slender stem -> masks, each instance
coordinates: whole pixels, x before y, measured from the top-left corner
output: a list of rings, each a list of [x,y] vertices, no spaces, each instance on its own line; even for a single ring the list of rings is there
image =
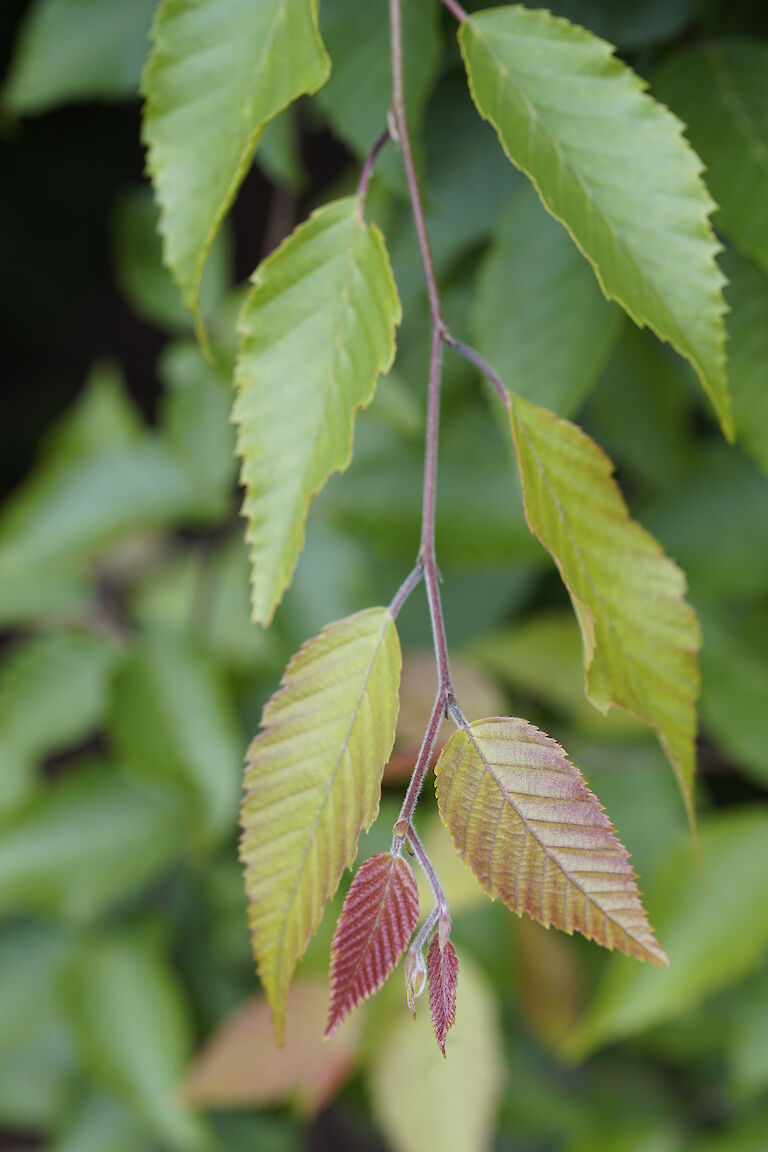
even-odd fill
[[[439,905],[435,904],[416,935],[410,947],[409,951],[422,953],[430,936],[437,926],[440,916],[440,910]]]
[[[469,15],[457,1],[458,0],[443,0],[444,5],[455,17],[461,23],[465,22],[469,19]]]
[[[510,397],[499,376],[491,366],[475,349],[461,341],[457,340],[450,332],[444,331],[443,338],[446,344],[475,367],[488,379],[507,408],[510,409]]]
[[[393,620],[395,620],[404,604],[423,578],[424,570],[422,563],[417,564],[401,585],[390,604],[389,609],[389,613]]]
[[[362,168],[356,192],[357,196],[361,202],[365,200],[367,192],[373,173],[376,162],[380,153],[390,138],[389,128],[386,128],[377,139],[373,147],[367,157]]]
[[[430,762],[439,730],[446,711],[446,695],[442,688],[438,692],[409,785],[394,832],[392,849],[395,854],[399,851],[408,833],[410,824]]]
[[[412,824],[408,828],[407,836],[409,844],[427,879],[434,895],[438,918],[442,915],[446,915],[448,911],[448,901],[429,857]]]
[[[426,284],[431,316],[435,326],[442,328],[442,315],[436,278],[427,231],[425,218],[408,126],[404,87],[402,26],[401,0],[389,0],[392,73],[392,112],[402,155],[417,238]]]

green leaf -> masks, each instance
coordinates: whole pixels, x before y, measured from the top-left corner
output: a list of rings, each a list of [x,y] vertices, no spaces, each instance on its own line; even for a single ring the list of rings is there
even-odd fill
[[[243,746],[236,716],[223,684],[211,665],[182,639],[157,634],[139,643],[122,665],[116,677],[112,694],[110,730],[118,753],[124,764],[145,780],[178,788],[190,809],[190,815],[208,840],[230,833],[235,823],[240,793]]]
[[[389,1029],[372,1049],[369,1077],[374,1111],[392,1152],[422,1152],[429,1147],[446,1152],[485,1152],[492,1144],[496,1113],[502,1092],[504,1062],[497,1006],[485,979],[464,952],[459,954],[457,1011],[445,1062],[435,1054],[435,1040],[428,1008],[421,1000],[415,1023],[403,1010],[399,1014],[390,1004]]]
[[[654,76],[653,86],[659,97],[685,122],[687,134],[707,168],[707,182],[719,208],[715,218],[716,225],[730,236],[741,249],[768,272],[768,45],[765,41],[733,39],[720,41],[714,40],[669,55]]]
[[[709,612],[703,615],[704,641],[702,652],[702,671],[703,675],[701,709],[703,727],[725,753],[759,784],[768,784],[768,710],[765,703],[768,699],[768,661],[764,645],[747,634],[742,636],[715,615]]]
[[[640,5],[616,5],[613,0],[557,0],[551,6],[553,11],[575,23],[584,25],[601,37],[627,50],[635,49],[667,41],[681,32],[686,23],[695,19],[697,13],[696,0],[646,0]],[[532,7],[545,6],[536,2]]]
[[[365,157],[386,126],[391,97],[391,73],[387,0],[323,0],[320,10],[320,28],[332,65],[331,76],[316,98],[336,134],[361,158]],[[427,102],[440,63],[439,4],[433,0],[404,0],[402,7],[405,95],[411,129],[419,135]],[[393,147],[377,166],[377,173],[402,182],[401,162]]]
[[[110,1098],[101,1096],[86,1097],[73,1116],[68,1118],[67,1124],[49,1152],[103,1152],[106,1147],[112,1152],[152,1152],[137,1120]]]
[[[118,199],[112,224],[114,269],[118,286],[129,305],[138,316],[160,328],[182,333],[191,327],[191,318],[170,272],[163,262],[161,238],[158,229],[159,213],[149,188],[141,185],[125,193]],[[200,310],[206,320],[224,295],[231,279],[231,238],[224,227],[214,241],[205,269],[200,291]]]
[[[764,878],[768,864],[768,814],[762,806],[702,818],[700,830],[700,852],[706,883],[702,882],[693,845],[685,840],[676,846],[646,892],[646,904],[669,953],[670,968],[664,972],[612,958],[586,1017],[567,1046],[571,1054],[581,1056],[593,1048],[643,1031],[666,1020],[675,1019],[719,989],[742,978],[764,957],[768,943],[768,905],[764,898]]]
[[[67,974],[66,989],[70,1018],[81,1056],[91,1080],[120,1099],[139,1117],[149,1135],[162,1142],[162,1146],[181,1152],[191,1152],[208,1146],[198,1121],[185,1110],[176,1089],[191,1052],[192,1024],[189,1011],[171,965],[150,934],[135,930],[85,939]]]
[[[378,376],[390,368],[395,354],[395,328],[402,315],[383,240],[375,225],[365,225],[358,199],[352,197],[333,202],[314,213],[257,270],[240,321],[241,344],[236,372],[234,418],[238,428],[237,451],[242,461],[241,480],[246,489],[244,505],[253,574],[253,618],[267,625],[291,579],[302,545],[309,502],[334,471],[344,470],[350,462],[355,411],[371,401]]]
[[[113,767],[102,766],[72,770],[3,828],[0,840],[0,912],[52,914],[74,922],[93,918],[164,871],[181,850],[186,834],[182,812],[168,797],[121,779]]]
[[[160,206],[165,258],[181,289],[184,300],[200,322],[198,303],[201,279],[211,245],[249,167],[264,127],[276,114],[302,94],[314,92],[328,77],[329,63],[317,30],[317,0],[263,0],[255,5],[249,0],[209,0],[204,6],[189,0],[163,0],[152,28],[153,48],[141,83],[146,100],[143,129],[149,167]]]
[[[521,187],[493,240],[481,270],[473,321],[478,346],[510,389],[567,417],[576,412],[599,378],[618,339],[622,325],[622,311],[605,300],[589,268],[563,229],[543,210],[530,186]]]
[[[751,455],[764,472],[768,475],[768,390],[766,366],[768,362],[768,276],[734,251],[728,251],[722,255],[722,265],[729,279],[725,297],[731,310],[728,320],[729,373],[733,398],[734,413],[740,446]],[[765,163],[768,167],[768,150]]]
[[[9,652],[0,668],[0,813],[13,809],[35,787],[34,772],[45,756],[82,740],[101,724],[106,707],[108,682],[117,658],[117,650],[102,637],[69,633],[51,633],[24,642]]]
[[[726,373],[723,278],[714,258],[718,249],[708,218],[714,206],[701,179],[701,163],[682,137],[679,122],[645,93],[643,82],[613,56],[611,47],[584,30],[543,12],[511,7],[472,15],[461,27],[459,38],[473,97],[481,115],[492,123],[509,158],[530,177],[549,212],[562,222],[594,269],[606,297],[616,300],[640,326],[647,325],[690,361],[716,409],[725,435],[732,439],[733,429]]]
[[[278,1042],[282,1042],[286,999],[293,972],[320,922],[325,904],[335,893],[344,870],[354,864],[360,830],[370,828],[378,812],[382,771],[394,744],[401,665],[400,647],[394,622],[386,609],[376,608],[336,622],[304,646],[288,664],[281,687],[264,709],[261,732],[249,748],[242,815],[241,858],[245,866],[252,943],[262,984],[271,1009]]]
[[[728,1040],[729,1079],[738,1092],[750,1096],[761,1094],[768,1085],[768,970],[764,969],[754,982],[750,981],[742,997]]]
[[[137,93],[141,68],[147,52],[149,27],[156,0],[41,0],[37,0],[28,9],[20,31],[2,101],[10,111],[20,115],[37,114],[68,102],[98,99],[119,100],[134,97]]]
[[[691,822],[693,823],[696,719],[695,702],[700,688],[697,655],[701,637],[696,616],[684,599],[685,577],[650,534],[632,520],[612,474],[612,463],[594,442],[576,426],[519,397],[511,397],[510,414],[523,488],[526,516],[530,528],[554,558],[570,596],[582,633],[587,695],[602,712],[618,706],[652,726],[675,771]]]

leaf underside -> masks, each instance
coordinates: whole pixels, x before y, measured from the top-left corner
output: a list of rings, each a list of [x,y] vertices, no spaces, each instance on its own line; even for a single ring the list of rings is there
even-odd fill
[[[429,1001],[437,1042],[444,1057],[447,1032],[455,1022],[456,996],[458,965],[456,953],[450,940],[446,941],[444,948],[440,948],[438,932],[433,937],[428,951],[427,962],[427,970],[429,982]]]
[[[350,196],[319,209],[257,270],[240,322],[241,344],[235,379],[237,393],[234,409],[242,482],[247,492],[243,505],[253,572],[252,602],[254,620],[267,625],[291,579],[302,546],[309,503],[332,473],[350,464],[355,411],[371,401],[379,374],[389,369],[395,354],[395,328],[400,319],[400,305],[380,230],[362,220],[359,200]]]
[[[178,283],[186,304],[196,312],[203,270],[210,247],[248,169],[265,124],[298,96],[316,91],[328,77],[330,65],[317,28],[317,0],[205,0],[164,0],[157,12],[152,31],[153,46],[141,85],[146,101],[142,134],[148,150],[148,166],[160,206],[165,258]]]
[[[441,817],[451,833],[458,852],[493,898],[499,896],[512,910],[571,933],[576,931],[604,946],[659,965],[667,965],[666,955],[655,939],[640,900],[634,870],[601,805],[559,744],[522,719],[488,718],[456,732],[446,746],[436,768],[436,789]]]
[[[380,988],[406,948],[418,920],[419,904],[415,876],[406,861],[386,851],[375,855],[361,865],[346,896],[333,939],[331,957],[331,993],[326,1034],[330,1036],[351,1011]]]
[[[701,178],[702,164],[682,135],[682,125],[667,109],[647,96],[644,83],[613,55],[613,47],[584,30],[544,11],[510,7],[472,14],[458,33],[473,98],[480,114],[494,126],[507,156],[532,180],[549,212],[562,222],[593,267],[606,297],[616,300],[641,327],[646,325],[690,361],[716,410],[726,436],[734,435],[726,373],[723,278],[715,258],[719,248],[708,219],[714,207]]]
[[[582,632],[587,694],[602,712],[614,706],[627,710],[653,728],[677,776],[692,826],[694,821],[696,703],[700,682],[698,662],[700,631],[695,612],[685,600],[685,577],[652,537],[629,514],[613,475],[613,464],[596,443],[575,425],[519,397],[511,397],[510,413],[529,527],[554,558],[571,598]]]
[[[378,813],[382,771],[393,745],[397,718],[401,657],[395,624],[386,609],[371,609],[332,624],[305,645],[289,663],[280,689],[264,708],[261,731],[249,749],[241,823],[243,830],[240,855],[244,866],[253,950],[279,1042],[283,1035],[286,998],[295,967],[320,922],[325,905],[337,888],[344,868],[353,867],[360,830],[370,828]]]

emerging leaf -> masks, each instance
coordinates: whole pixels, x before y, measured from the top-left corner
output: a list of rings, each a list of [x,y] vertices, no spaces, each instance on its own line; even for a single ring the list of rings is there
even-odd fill
[[[253,947],[262,984],[272,1011],[276,1037],[282,1043],[286,998],[294,969],[320,922],[325,904],[337,889],[342,872],[354,863],[360,830],[369,828],[378,814],[382,770],[394,742],[401,663],[400,647],[394,623],[386,609],[371,609],[332,624],[305,645],[289,663],[280,689],[264,708],[262,730],[249,749],[241,823],[244,830],[241,843]]]
[[[427,966],[429,982],[429,1001],[437,1042],[444,1057],[447,1032],[455,1023],[455,1016],[458,961],[452,943],[448,940],[443,948],[440,947],[439,934],[435,932],[428,951]]]
[[[406,948],[418,919],[419,906],[416,882],[412,870],[406,861],[386,851],[375,855],[362,864],[345,899],[332,944],[331,961],[331,998],[325,1035],[330,1036],[351,1011],[380,988]]]
[[[457,850],[492,897],[500,896],[514,912],[526,913],[546,926],[551,924],[569,933],[577,931],[602,945],[660,965],[668,964],[666,954],[656,941],[643,910],[629,858],[599,802],[559,744],[522,719],[492,718],[474,722],[469,729],[456,732],[444,749],[436,768],[436,788],[441,816],[451,833]]]
[[[141,83],[146,100],[143,127],[149,167],[160,206],[165,258],[178,283],[186,304],[196,313],[202,276],[209,249],[246,173],[265,125],[281,110],[302,94],[315,92],[327,78],[330,66],[317,29],[317,0],[205,0],[165,0],[158,8],[152,30],[153,48]]]
[[[632,519],[612,475],[613,465],[594,441],[573,424],[519,397],[512,397],[510,410],[528,525],[554,559],[569,592],[582,632],[587,692],[594,705],[604,712],[614,705],[634,714],[654,729],[676,773],[692,826],[694,819],[693,794],[695,767],[696,700],[700,681],[697,656],[701,634],[695,613],[684,599],[685,577],[650,534]]]
[[[291,579],[302,546],[309,503],[334,471],[345,470],[351,459],[355,411],[372,400],[377,378],[391,366],[395,351],[395,328],[401,319],[400,306],[381,232],[363,221],[358,199],[351,197],[331,203],[312,214],[257,271],[240,320],[241,346],[236,370],[234,419],[238,427],[237,451],[242,461],[241,480],[246,489],[244,506],[253,572],[253,618],[267,625]]]
[[[568,21],[520,7],[507,7],[472,15],[461,27],[459,38],[475,103],[481,115],[492,123],[510,160],[530,177],[550,213],[562,222],[593,267],[607,298],[616,300],[641,327],[647,325],[690,361],[712,401],[727,437],[733,432],[726,372],[723,277],[714,258],[719,249],[708,219],[714,207],[701,178],[702,164],[683,138],[681,122],[644,92],[644,83],[614,56],[611,46]]]

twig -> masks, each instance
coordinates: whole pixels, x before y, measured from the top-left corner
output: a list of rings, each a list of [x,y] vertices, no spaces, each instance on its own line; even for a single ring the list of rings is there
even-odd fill
[[[417,564],[399,588],[389,606],[389,613],[393,620],[395,620],[404,604],[423,578],[424,574],[423,564],[418,563]]]
[[[416,858],[423,870],[432,890],[439,919],[443,919],[448,916],[448,901],[429,857],[412,824],[408,828],[407,838]]]
[[[430,718],[405,797],[398,820],[395,825],[393,836],[393,853],[399,852],[408,833],[412,818],[425,777],[428,770],[435,744],[442,721],[445,716],[447,700],[444,692],[441,688],[437,694]]]
[[[443,334],[443,341],[462,357],[478,369],[489,381],[508,410],[510,407],[510,397],[499,376],[491,366],[475,349],[461,341],[457,340],[447,329]]]
[[[356,192],[357,196],[362,203],[365,199],[378,156],[390,138],[389,128],[385,128],[376,141],[365,161],[362,168]]]
[[[444,5],[460,23],[464,23],[469,19],[469,15],[457,1],[458,0],[442,0]]]

